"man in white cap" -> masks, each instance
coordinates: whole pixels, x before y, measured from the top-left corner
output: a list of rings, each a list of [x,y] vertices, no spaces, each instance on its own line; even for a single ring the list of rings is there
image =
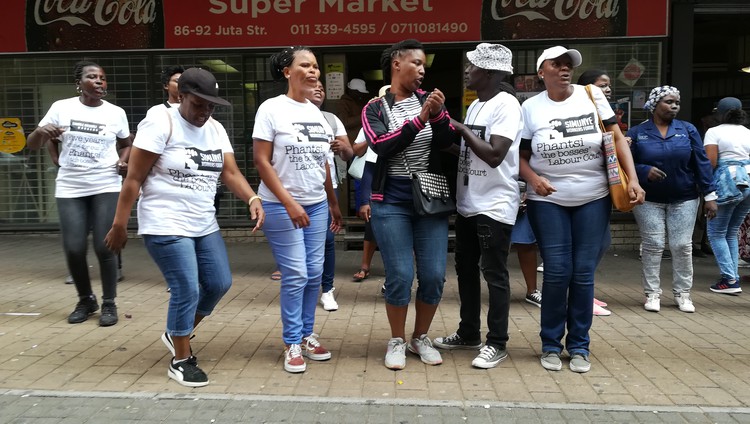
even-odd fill
[[[362,126],[361,121],[362,110],[365,104],[370,100],[371,96],[368,91],[364,80],[357,78],[353,78],[348,83],[345,92],[339,100],[339,107],[337,115],[343,123],[346,129],[348,138],[351,141],[355,140]]]
[[[456,237],[455,259],[461,305],[459,329],[449,336],[435,339],[434,346],[445,349],[480,349],[478,356],[471,362],[474,367],[487,369],[495,367],[507,357],[508,325],[510,290],[507,263],[512,228],[515,222],[520,201],[517,179],[519,171],[518,151],[523,123],[520,106],[513,88],[506,80],[513,72],[511,51],[503,45],[482,43],[466,54],[469,64],[465,71],[466,88],[477,91],[477,98],[469,107],[463,124],[457,122],[453,123],[462,138],[458,163]],[[487,283],[489,292],[489,306],[487,314],[488,333],[483,347],[481,341],[481,289],[480,268]]]

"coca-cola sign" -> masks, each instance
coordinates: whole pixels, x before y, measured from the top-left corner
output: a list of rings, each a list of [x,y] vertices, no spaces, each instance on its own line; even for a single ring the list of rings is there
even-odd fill
[[[163,13],[161,0],[27,0],[26,17],[27,51],[69,50],[132,49],[163,48]]]
[[[484,0],[482,15],[482,39],[531,39],[590,38],[627,36],[627,1],[623,0]]]

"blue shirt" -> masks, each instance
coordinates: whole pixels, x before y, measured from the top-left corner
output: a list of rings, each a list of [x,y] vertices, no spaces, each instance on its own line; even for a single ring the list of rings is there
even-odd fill
[[[670,124],[666,135],[664,137],[651,119],[629,129],[626,135],[632,138],[631,150],[640,185],[646,192],[646,201],[661,203],[675,203],[695,199],[700,195],[704,196],[716,190],[712,180],[713,171],[704,149],[702,140],[696,128],[690,123],[675,119]],[[666,178],[661,181],[649,181],[647,177],[651,167],[657,167],[666,173]]]

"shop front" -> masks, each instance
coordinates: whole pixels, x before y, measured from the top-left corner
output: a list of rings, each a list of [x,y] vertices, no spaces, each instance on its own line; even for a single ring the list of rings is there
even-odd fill
[[[535,60],[544,47],[560,44],[580,50],[584,59],[581,69],[597,68],[606,70],[612,78],[615,97],[625,126],[646,119],[641,107],[649,89],[663,82],[665,75],[665,53],[668,42],[668,0],[464,0],[460,2],[421,0],[29,0],[5,5],[6,29],[0,36],[0,119],[14,123],[14,137],[6,136],[0,144],[0,231],[55,230],[58,223],[53,191],[56,169],[45,151],[33,152],[26,148],[22,138],[33,130],[54,100],[75,96],[72,71],[75,62],[82,59],[97,61],[106,70],[109,84],[107,100],[125,109],[133,133],[149,107],[164,100],[158,74],[167,65],[199,66],[212,70],[232,107],[218,107],[214,115],[229,131],[240,167],[254,187],[260,182],[252,163],[252,132],[255,110],[263,100],[283,92],[284,87],[272,81],[268,69],[268,56],[285,45],[310,45],[318,56],[328,99],[323,107],[335,112],[350,78],[364,79],[368,93],[376,93],[383,82],[379,67],[380,52],[387,45],[405,38],[417,38],[425,44],[429,63],[424,88],[438,87],[445,92],[450,113],[459,118],[474,97],[462,87],[466,52],[480,42],[502,42],[514,52],[515,83],[521,101],[543,89],[536,77]],[[229,194],[222,201],[220,220],[224,228],[247,226],[247,210]],[[350,184],[345,184],[341,204],[353,215]]]

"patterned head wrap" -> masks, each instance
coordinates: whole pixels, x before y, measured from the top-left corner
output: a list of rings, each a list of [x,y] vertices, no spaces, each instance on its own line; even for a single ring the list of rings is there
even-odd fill
[[[679,90],[673,86],[665,85],[658,87],[654,88],[650,93],[648,99],[644,105],[644,109],[653,112],[658,102],[664,97],[668,95],[674,95],[679,96],[680,94]]]

